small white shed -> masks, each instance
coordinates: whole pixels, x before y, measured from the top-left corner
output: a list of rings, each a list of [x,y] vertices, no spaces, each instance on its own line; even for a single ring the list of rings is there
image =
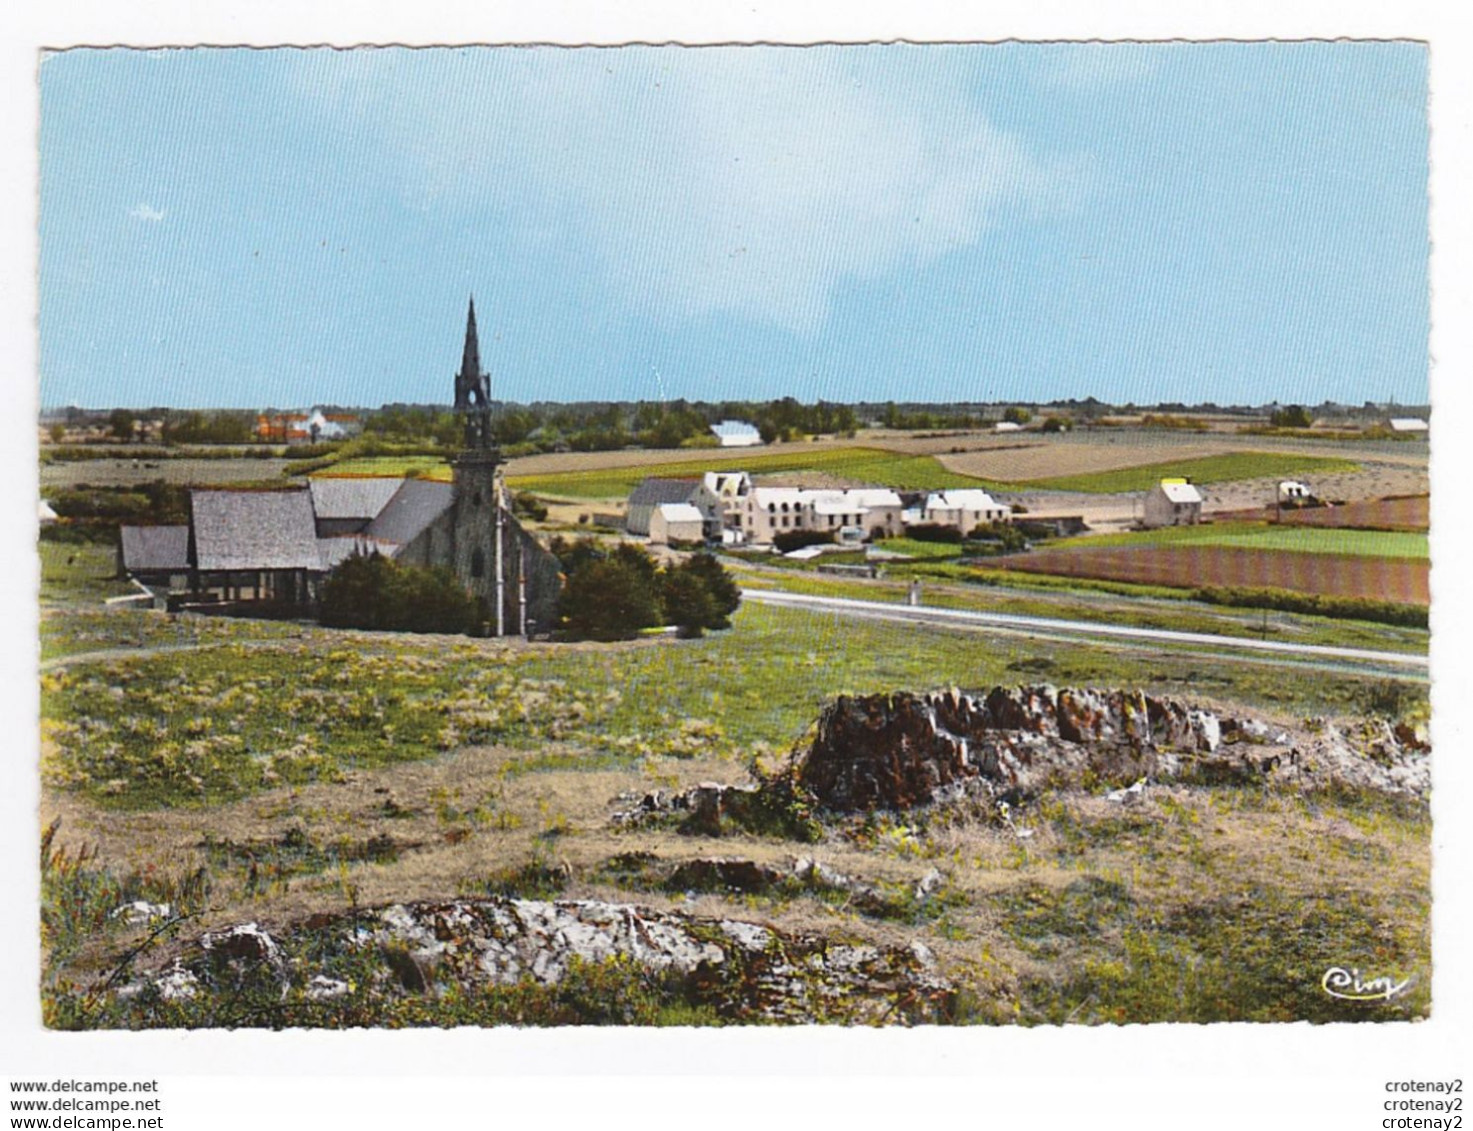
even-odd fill
[[[1181,525],[1194,525],[1200,523],[1203,499],[1197,488],[1184,478],[1162,479],[1145,497],[1143,515],[1143,525],[1152,528]]]
[[[651,543],[664,544],[675,542],[689,542],[696,543],[704,541],[704,517],[697,507],[688,503],[667,503],[656,506],[651,513],[649,524],[649,538]]]

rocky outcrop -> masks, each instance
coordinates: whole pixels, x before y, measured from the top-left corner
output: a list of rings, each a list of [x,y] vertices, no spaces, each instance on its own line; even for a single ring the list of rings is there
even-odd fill
[[[1036,687],[996,688],[976,695],[954,690],[838,698],[822,712],[812,744],[794,758],[795,782],[830,812],[903,810],[954,800],[975,792],[1002,799],[1031,796],[1046,788],[1117,787],[1145,780],[1177,780],[1207,784],[1236,784],[1275,778],[1315,786],[1333,781],[1425,797],[1430,781],[1425,735],[1377,722],[1338,730],[1326,722],[1295,734],[1253,719],[1219,718],[1215,713],[1136,691]]]
[[[955,690],[840,698],[823,711],[812,746],[799,758],[797,782],[830,810],[852,812],[880,809],[907,809],[953,799],[982,786],[1000,795],[1032,793],[1048,785],[1076,784],[1089,775],[1104,781],[1131,781],[1156,773],[1161,751],[1212,752],[1221,738],[1216,718],[1171,701],[1152,698],[1141,692],[1041,687],[997,688],[979,696]]]
[[[832,1016],[837,1008],[847,1020],[879,1019],[897,1008],[944,998],[950,987],[937,974],[933,955],[921,944],[898,948],[835,942],[821,936],[784,932],[757,922],[707,918],[592,900],[483,899],[393,905],[271,935],[252,922],[202,936],[168,966],[121,989],[124,999],[153,992],[165,1000],[187,1000],[202,994],[228,992],[244,982],[275,984],[281,999],[331,1004],[356,992],[383,996],[434,995],[528,982],[555,987],[575,965],[622,960],[671,977],[696,999],[716,1004],[724,1016],[739,1020],[805,1020]],[[361,974],[366,963],[371,972],[365,986]]]

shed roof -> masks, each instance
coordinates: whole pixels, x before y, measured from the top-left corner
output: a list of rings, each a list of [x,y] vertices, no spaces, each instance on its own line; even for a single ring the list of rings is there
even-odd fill
[[[311,492],[303,488],[279,491],[200,489],[191,491],[192,533],[194,559],[200,570],[241,570],[302,569],[320,572],[322,565],[317,543]]]
[[[694,478],[665,478],[651,477],[643,480],[632,491],[628,501],[628,506],[656,506],[668,503],[681,503],[688,502],[702,481]]]
[[[1162,480],[1158,488],[1171,503],[1201,503],[1204,499],[1195,486],[1184,480]]]
[[[760,432],[756,426],[746,421],[727,419],[714,424],[710,426],[710,431],[720,438],[760,438]]]
[[[686,503],[666,503],[660,505],[656,508],[667,522],[703,522],[702,512],[692,504]]]
[[[309,483],[316,517],[320,519],[356,519],[371,520],[380,514],[405,481],[401,478],[345,476],[314,478]]]
[[[452,484],[434,480],[406,479],[383,509],[363,532],[371,539],[403,545],[413,540],[452,504],[454,497],[454,488]]]
[[[188,555],[189,529],[187,525],[165,526],[121,526],[120,533],[124,570],[129,572],[175,570],[180,571],[189,569]]]

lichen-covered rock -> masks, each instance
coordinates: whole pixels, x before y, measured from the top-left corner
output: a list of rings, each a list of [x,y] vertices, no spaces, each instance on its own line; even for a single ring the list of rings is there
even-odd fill
[[[369,980],[375,993],[389,996],[428,995],[529,981],[549,986],[559,983],[575,965],[622,960],[682,978],[733,1018],[799,1020],[828,1016],[829,1007],[842,1002],[846,1017],[863,1020],[868,1002],[876,1019],[894,1009],[897,1000],[938,999],[951,989],[936,973],[934,958],[924,950],[839,943],[817,935],[783,932],[764,924],[657,911],[628,904],[585,900],[545,901],[497,898],[404,904],[346,914],[319,928],[301,928],[306,942],[297,946],[291,930],[274,939],[252,923],[202,936],[186,955],[118,991],[126,999],[150,990],[171,1001],[223,989],[213,962],[226,955],[246,976],[256,974],[278,979],[290,971],[289,991],[318,1004],[349,997],[354,987],[330,967],[335,955],[355,955],[376,967]]]
[[[953,689],[928,693],[899,692],[861,697],[841,696],[822,711],[811,746],[795,755],[796,782],[830,812],[906,810],[980,793],[1012,800],[1050,789],[1102,784],[1121,787],[1138,780],[1182,780],[1207,784],[1245,784],[1269,778],[1313,785],[1333,781],[1425,796],[1427,786],[1426,747],[1415,732],[1401,733],[1387,723],[1369,722],[1342,731],[1323,723],[1313,742],[1256,719],[1220,718],[1210,711],[1139,691],[1057,688],[1042,686],[992,689],[976,695]]]
[[[1212,714],[1133,691],[1040,687],[994,688],[980,696],[953,689],[925,694],[904,692],[864,697],[841,697],[822,712],[812,746],[801,755],[797,781],[826,807],[838,811],[911,808],[944,801],[981,787],[998,793],[1032,793],[1049,786],[1074,784],[1087,774],[1108,781],[1130,781],[1156,773],[1159,751],[1211,751],[1221,739],[1217,721]]]

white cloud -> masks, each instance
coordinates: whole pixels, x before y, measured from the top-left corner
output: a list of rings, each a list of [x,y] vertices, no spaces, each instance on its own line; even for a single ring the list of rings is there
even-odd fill
[[[160,222],[166,214],[163,210],[156,209],[147,203],[141,202],[129,211],[129,215],[137,219],[148,222]]]
[[[555,232],[642,315],[688,319],[720,311],[811,332],[823,323],[836,289],[844,280],[872,280],[979,243],[1003,206],[1048,203],[1080,178],[1078,162],[1056,165],[1035,155],[1023,139],[992,126],[957,69],[921,70],[930,60],[867,50],[739,49],[575,51],[547,49],[406,56],[379,52],[309,59],[298,85],[320,101],[324,113],[384,138],[401,157],[402,193],[409,208],[486,209],[528,234]]]

